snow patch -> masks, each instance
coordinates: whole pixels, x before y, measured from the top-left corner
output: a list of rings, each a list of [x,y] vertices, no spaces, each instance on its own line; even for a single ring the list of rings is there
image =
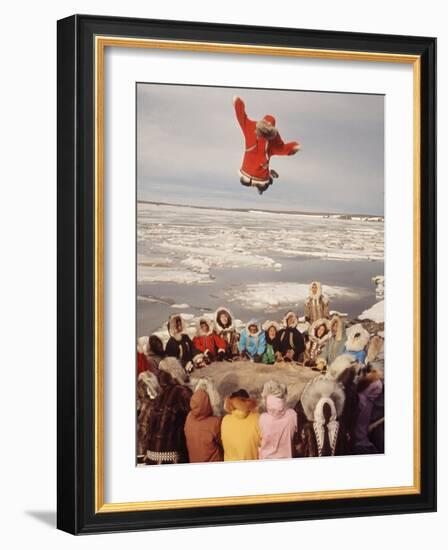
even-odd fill
[[[361,320],[369,320],[373,321],[377,323],[384,323],[384,300],[379,302],[374,305],[369,309],[361,313],[358,318]]]

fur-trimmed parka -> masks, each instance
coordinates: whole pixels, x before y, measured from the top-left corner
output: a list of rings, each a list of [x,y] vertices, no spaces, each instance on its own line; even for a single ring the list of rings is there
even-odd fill
[[[208,362],[213,362],[217,357],[224,358],[225,354],[225,348],[222,341],[214,331],[212,321],[211,321],[205,317],[200,317],[197,322],[196,335],[193,339],[193,344],[196,350],[200,351],[205,357]],[[204,331],[201,325],[205,323],[208,328]]]
[[[219,341],[219,348],[224,348],[226,357],[227,359],[231,359],[239,355],[238,347],[239,335],[236,330],[231,312],[226,308],[221,306],[216,311],[214,315],[214,329]],[[223,317],[227,317],[227,321],[224,321]]]
[[[297,327],[298,321],[297,316],[294,312],[290,311],[285,316],[283,320],[284,329],[283,327],[279,332],[278,339],[278,344],[279,350],[285,360],[291,360],[299,362],[303,361],[303,354],[305,350],[305,344],[303,336]],[[292,319],[293,319],[292,323],[288,325],[288,319]]]
[[[201,353],[195,348],[193,343],[187,333],[186,325],[181,315],[178,314],[174,314],[170,316],[167,326],[170,337],[166,345],[165,353],[168,357],[177,357],[185,368],[188,363],[192,362],[196,356]]]
[[[329,318],[329,298],[322,293],[321,283],[317,281],[313,281],[309,287],[309,295],[304,304],[304,312],[305,320],[311,324],[320,319],[325,318]],[[313,286],[317,287],[317,291],[313,293]]]

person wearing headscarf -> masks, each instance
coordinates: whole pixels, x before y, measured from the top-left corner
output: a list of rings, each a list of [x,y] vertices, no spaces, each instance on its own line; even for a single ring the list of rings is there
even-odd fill
[[[259,420],[258,405],[256,400],[250,398],[246,390],[240,389],[233,393],[225,399],[224,408],[227,413],[222,420],[221,431],[221,436],[224,452],[224,461],[258,460],[258,450],[261,438],[259,426]]]
[[[280,328],[278,324],[274,321],[268,321],[263,324],[263,329],[265,333],[266,349],[263,355],[262,362],[266,364],[273,364],[278,361],[283,361],[282,355],[280,351],[279,340],[279,332]]]
[[[286,385],[272,381],[268,381],[264,386],[262,392],[262,397],[265,406],[266,412],[262,413],[260,417],[259,424],[261,436],[261,442],[259,452],[259,459],[274,459],[291,458],[294,456],[293,445],[293,440],[297,430],[297,416],[294,410],[286,406]]]
[[[265,115],[260,121],[255,121],[248,118],[243,100],[236,95],[233,100],[236,117],[244,136],[245,142],[245,149],[242,164],[239,172],[241,184],[247,186],[255,186],[261,195],[273,182],[273,178],[278,178],[278,174],[274,170],[270,170],[270,160],[273,155],[294,155],[299,151],[300,147],[299,143],[295,141],[287,143],[284,143],[276,127],[276,119],[271,115]]]
[[[232,314],[227,308],[221,306],[216,311],[214,317],[214,330],[219,340],[219,348],[225,348],[225,359],[230,360],[236,358],[239,354],[238,346],[239,336],[234,325]]]
[[[160,391],[160,387],[158,381],[158,377],[149,370],[146,370],[139,374],[137,382],[137,447],[138,463],[144,462],[146,457],[149,435],[149,420],[155,399]]]
[[[213,416],[213,412],[209,397],[205,390],[199,389],[194,392],[190,401],[190,411],[187,417],[184,428],[190,463],[209,462],[217,462],[223,460],[223,454],[220,435],[221,421],[221,417]]]
[[[148,438],[146,458],[146,464],[172,464],[188,462],[188,455],[184,431],[185,420],[190,410],[190,401],[192,393],[186,384],[188,383],[188,377],[185,371],[176,358],[168,357],[160,362],[159,369],[159,381],[160,390],[154,400],[148,422]]]
[[[311,324],[320,319],[324,318],[329,319],[329,298],[322,293],[321,283],[317,281],[313,281],[309,287],[309,295],[304,304],[304,312],[305,320]]]
[[[243,358],[251,360],[255,362],[261,362],[264,353],[266,349],[266,345],[265,334],[257,320],[251,319],[243,330],[238,343],[238,348],[240,353]]]
[[[280,353],[285,361],[294,361],[299,362],[303,361],[303,356],[305,349],[304,337],[297,327],[298,321],[297,315],[294,312],[288,311],[283,320],[283,328],[279,331],[278,340],[278,345]]]
[[[167,342],[165,352],[167,357],[174,357],[178,359],[187,371],[191,371],[196,366],[204,366],[203,359],[203,355],[195,347],[187,332],[187,328],[184,320],[180,314],[174,314],[170,316],[167,326],[170,337]]]
[[[330,320],[330,336],[320,354],[322,358],[326,360],[327,364],[331,364],[338,356],[344,353],[347,337],[343,321],[339,315],[333,315]]]

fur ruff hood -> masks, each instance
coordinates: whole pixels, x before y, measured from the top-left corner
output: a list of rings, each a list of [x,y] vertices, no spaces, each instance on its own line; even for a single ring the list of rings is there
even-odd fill
[[[273,396],[285,400],[287,395],[287,389],[286,385],[273,380],[269,380],[264,384],[261,396],[263,407],[267,411],[267,400],[269,396]]]
[[[292,311],[288,311],[284,317],[282,322],[283,322],[284,327],[287,328],[288,326],[287,320],[292,316],[293,316],[294,320],[293,324],[289,326],[292,328],[297,328],[298,322],[298,316]]]
[[[252,412],[258,412],[258,405],[256,400],[251,398],[239,397],[226,397],[224,404],[224,408],[226,412],[234,414],[241,418],[245,418]]]
[[[256,338],[260,336],[261,332],[261,327],[259,322],[255,319],[251,319],[246,325],[246,330],[248,334],[249,335],[254,338]],[[257,328],[257,332],[253,334],[249,332],[249,327],[252,326],[256,326]]]
[[[331,327],[335,324],[337,325],[337,329],[335,337],[335,340],[339,342],[345,337],[345,332],[346,334],[344,323],[342,319],[339,315],[333,315],[330,320],[330,329],[331,331]]]
[[[196,336],[209,336],[213,333],[213,329],[214,329],[212,320],[204,316],[202,316],[197,319],[196,324]],[[201,327],[201,323],[206,323],[208,327],[208,331],[204,331]]]
[[[214,321],[215,331],[219,334],[224,331],[234,331],[235,329],[233,317],[231,313],[227,308],[223,307],[219,307],[216,311],[214,315]],[[230,322],[228,326],[223,326],[219,319],[221,313],[226,313],[228,317]]]
[[[327,296],[323,294],[322,287],[321,283],[317,281],[312,281],[309,286],[309,294],[307,300],[308,301],[314,301],[312,300],[318,301],[321,299],[326,303],[328,303],[328,298]],[[314,294],[312,290],[312,285],[317,285],[317,292]]]
[[[337,357],[330,365],[328,371],[328,375],[335,379],[339,378],[342,373],[347,369],[354,367],[357,374],[362,366],[357,362],[351,354],[342,354]]]
[[[266,321],[262,324],[262,329],[267,333],[271,327],[274,327],[278,333],[281,327],[280,326],[276,321],[268,321],[270,320]]]
[[[346,346],[346,350],[349,351],[358,352],[364,350],[367,345],[369,341],[370,336],[368,331],[359,323],[349,327],[346,331],[347,337]]]
[[[166,357],[160,361],[159,370],[164,372],[170,375],[172,379],[182,385],[186,385],[188,382],[188,376],[186,372],[176,357]]]
[[[325,343],[331,336],[331,325],[329,320],[325,319],[318,319],[310,326],[309,333],[310,339],[318,342],[321,344]],[[325,325],[326,330],[325,334],[319,338],[317,335],[318,328]]]
[[[160,391],[160,386],[156,376],[149,371],[144,371],[139,375],[138,380],[138,384],[144,387],[146,395],[152,400],[156,398]]]
[[[177,313],[170,315],[167,325],[169,335],[177,340],[181,340],[182,335],[187,333],[187,327],[185,321],[180,314]],[[179,332],[177,331],[176,326],[177,319],[180,319],[181,323],[181,331]]]
[[[303,390],[300,400],[305,414],[309,421],[313,422],[317,420],[315,417],[315,413],[317,405],[322,398],[328,398],[332,400],[334,404],[337,416],[338,417],[341,415],[345,400],[345,393],[342,385],[331,377],[323,375],[319,375],[308,383]]]

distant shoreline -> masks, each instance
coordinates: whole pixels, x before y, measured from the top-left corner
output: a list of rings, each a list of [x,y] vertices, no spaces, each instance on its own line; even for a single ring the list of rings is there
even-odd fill
[[[332,212],[319,212],[283,210],[273,210],[254,208],[229,208],[214,206],[204,206],[185,204],[180,204],[156,201],[141,200],[137,200],[137,203],[146,204],[150,204],[158,206],[165,206],[189,208],[204,210],[214,210],[232,212],[243,212],[247,213],[251,212],[262,213],[296,215],[303,215],[339,219],[349,219],[358,218],[375,221],[384,221],[384,215],[378,215],[358,213]]]

